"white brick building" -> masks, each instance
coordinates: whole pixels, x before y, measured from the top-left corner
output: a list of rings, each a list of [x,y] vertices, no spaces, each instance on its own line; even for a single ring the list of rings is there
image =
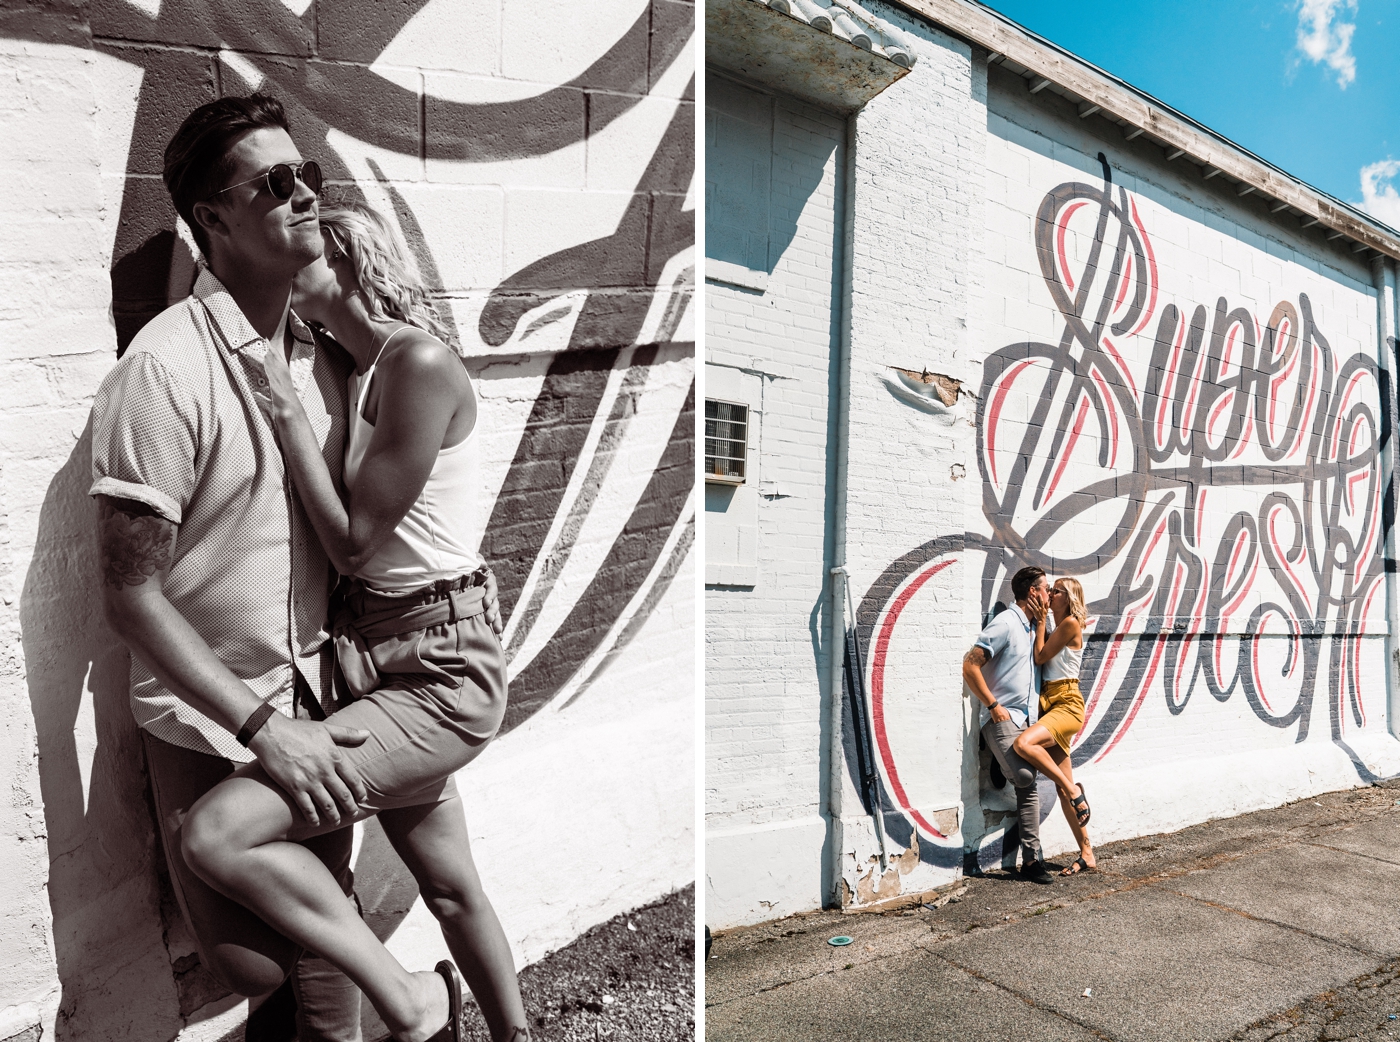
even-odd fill
[[[1003,860],[1014,818],[980,766],[974,708],[960,682],[960,660],[1017,568],[1028,562],[1084,581],[1094,622],[1081,679],[1089,717],[1074,746],[1075,772],[1093,798],[1095,841],[1148,834],[1400,773],[1395,673],[1385,667],[1395,611],[1391,483],[1398,234],[981,6],[964,0],[760,4],[753,0],[712,0],[707,6],[706,400],[748,409],[746,469],[706,485],[707,919],[712,928],[759,921],[827,904],[872,904],[926,891]],[[889,867],[859,788],[862,757],[851,700],[841,698],[842,633],[849,622],[841,566],[853,596]],[[1048,782],[1042,780],[1043,840],[1050,855],[1073,847]]]

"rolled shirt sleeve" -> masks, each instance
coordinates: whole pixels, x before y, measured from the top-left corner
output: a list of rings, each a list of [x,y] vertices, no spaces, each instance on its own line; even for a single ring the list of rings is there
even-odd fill
[[[129,353],[103,380],[93,405],[92,446],[93,483],[88,494],[132,500],[145,504],[173,523],[180,524],[196,483],[197,417],[193,416],[195,397],[181,388],[169,372],[149,350]]]
[[[988,653],[990,658],[994,658],[1007,647],[1010,639],[1010,633],[1006,617],[1007,612],[1002,612],[989,622],[979,634],[974,646],[984,648]]]

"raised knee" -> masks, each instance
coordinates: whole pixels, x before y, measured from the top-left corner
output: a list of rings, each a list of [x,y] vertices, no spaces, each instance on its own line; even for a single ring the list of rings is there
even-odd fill
[[[197,808],[186,816],[180,830],[181,853],[187,865],[198,875],[207,881],[217,862],[217,853],[226,847],[226,838],[215,816]]]

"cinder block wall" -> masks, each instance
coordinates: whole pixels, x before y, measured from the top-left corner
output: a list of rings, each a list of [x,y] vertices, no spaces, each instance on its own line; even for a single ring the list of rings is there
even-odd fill
[[[511,709],[502,738],[461,777],[475,853],[522,964],[537,959],[601,920],[690,882],[692,864],[693,509],[693,4],[666,0],[588,7],[495,0],[436,0],[405,5],[239,0],[199,3],[55,0],[8,5],[0,15],[0,102],[6,187],[0,206],[0,364],[9,393],[0,408],[0,522],[7,548],[0,619],[11,645],[0,666],[0,760],[8,777],[0,807],[0,870],[8,889],[0,936],[0,1038],[215,1039],[236,1030],[245,1010],[203,970],[162,876],[126,694],[126,652],[101,625],[92,541],[87,414],[98,382],[143,322],[190,288],[195,261],[159,179],[163,146],[186,112],[207,99],[257,88],[283,98],[302,154],[319,159],[331,179],[328,196],[362,197],[397,219],[456,331],[480,390],[485,456],[479,513],[510,617]],[[371,920],[405,961],[429,967],[444,948],[411,883],[372,826],[358,845],[357,873]]]
[[[753,161],[766,166],[771,147],[771,199],[763,255],[769,269],[765,292],[712,281],[706,286],[707,396],[750,405],[750,469],[744,486],[707,485],[706,636],[706,916],[713,925],[769,919],[819,905],[822,899],[823,755],[820,735],[826,656],[824,592],[830,551],[827,544],[831,360],[839,332],[832,313],[840,304],[835,272],[838,261],[846,120],[795,100],[768,95],[711,75],[707,90],[707,140],[734,131],[728,120],[752,126]],[[728,573],[735,551],[717,540],[742,524],[750,527],[749,576]]]

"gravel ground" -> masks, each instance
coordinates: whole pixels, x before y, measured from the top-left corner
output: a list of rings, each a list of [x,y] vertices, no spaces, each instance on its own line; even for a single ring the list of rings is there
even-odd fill
[[[637,1042],[689,1042],[694,1039],[696,925],[693,884],[657,902],[598,925],[567,946],[523,970],[519,979],[535,1042],[593,1042],[604,1039],[633,1040]],[[484,1022],[473,1009],[467,1016],[468,1037],[474,1042],[490,1042]]]

